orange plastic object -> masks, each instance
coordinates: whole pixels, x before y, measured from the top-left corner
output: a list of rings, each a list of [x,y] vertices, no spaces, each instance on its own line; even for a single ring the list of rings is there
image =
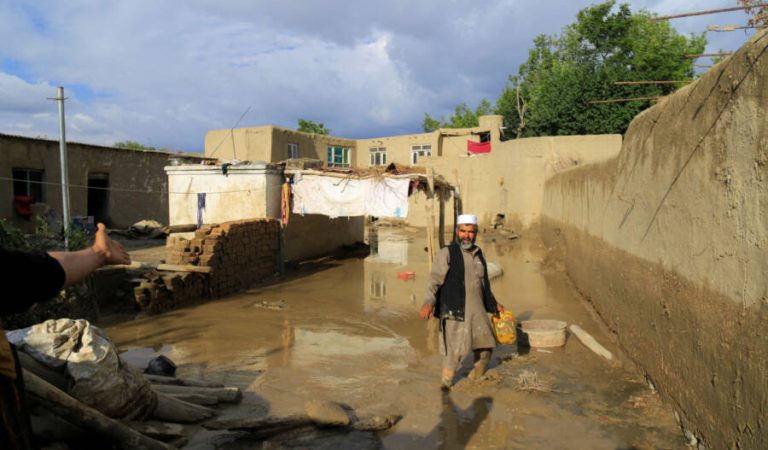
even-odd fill
[[[516,340],[516,320],[513,314],[509,311],[505,309],[504,313],[492,316],[493,328],[496,339],[498,343],[503,345],[508,344],[513,344]]]
[[[411,271],[403,271],[397,273],[397,277],[400,279],[405,280],[415,279],[415,272]]]

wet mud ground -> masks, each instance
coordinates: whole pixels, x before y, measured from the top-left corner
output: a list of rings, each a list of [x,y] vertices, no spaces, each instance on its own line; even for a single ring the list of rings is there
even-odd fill
[[[206,379],[240,387],[244,393],[243,403],[223,410],[220,417],[302,414],[307,399],[333,400],[353,407],[359,417],[374,414],[399,414],[404,417],[393,429],[378,433],[303,430],[264,442],[252,440],[247,433],[212,432],[196,427],[186,449],[251,448],[523,449],[604,449],[687,448],[671,406],[662,403],[630,362],[624,361],[618,348],[563,273],[543,263],[547,252],[536,238],[510,240],[506,234],[481,234],[478,240],[488,260],[501,265],[505,274],[491,282],[496,297],[520,319],[556,319],[579,325],[620,358],[613,364],[591,352],[572,335],[561,348],[542,349],[507,346],[496,349],[486,378],[475,382],[466,378],[472,361],[466,360],[450,393],[439,390],[440,357],[437,351],[436,327],[418,319],[427,271],[423,233],[393,228],[378,229],[378,253],[367,258],[325,259],[304,263],[277,282],[224,299],[139,320],[127,321],[107,327],[107,332],[129,362],[140,365],[157,354],[165,354],[178,364],[177,376]],[[396,274],[406,270],[416,272],[413,280],[401,280]]]

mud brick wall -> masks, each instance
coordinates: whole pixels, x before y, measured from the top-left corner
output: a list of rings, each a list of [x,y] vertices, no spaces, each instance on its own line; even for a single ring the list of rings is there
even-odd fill
[[[228,222],[216,225],[207,225],[197,230],[192,239],[178,239],[169,249],[166,264],[205,267],[210,268],[210,272],[172,271],[157,271],[147,275],[134,292],[136,303],[143,312],[157,313],[232,294],[246,289],[255,283],[270,277],[278,272],[280,255],[279,244],[279,221],[263,219],[259,220]]]
[[[278,271],[279,256],[279,221],[265,219],[265,220],[228,222],[212,226],[206,226],[196,231],[194,239],[186,242],[180,241],[171,252],[171,257],[178,257],[181,264],[193,264],[211,268],[210,283],[211,296],[215,298],[228,295],[246,289],[254,283],[272,276]],[[184,252],[178,252],[179,248],[183,248]],[[174,264],[169,257],[169,264]]]

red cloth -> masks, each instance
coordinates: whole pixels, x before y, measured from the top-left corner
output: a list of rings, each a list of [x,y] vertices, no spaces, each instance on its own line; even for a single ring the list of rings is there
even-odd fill
[[[467,149],[470,154],[474,154],[489,153],[491,152],[491,142],[485,142],[481,143],[467,140]]]
[[[29,220],[32,215],[31,204],[35,203],[34,197],[30,196],[23,196],[19,195],[14,197],[14,204],[16,213],[25,219]]]

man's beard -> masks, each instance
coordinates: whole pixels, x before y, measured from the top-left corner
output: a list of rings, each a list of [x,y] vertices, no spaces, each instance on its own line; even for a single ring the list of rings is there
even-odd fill
[[[474,240],[470,239],[464,239],[459,241],[460,246],[463,250],[467,250],[471,249],[474,245]]]

